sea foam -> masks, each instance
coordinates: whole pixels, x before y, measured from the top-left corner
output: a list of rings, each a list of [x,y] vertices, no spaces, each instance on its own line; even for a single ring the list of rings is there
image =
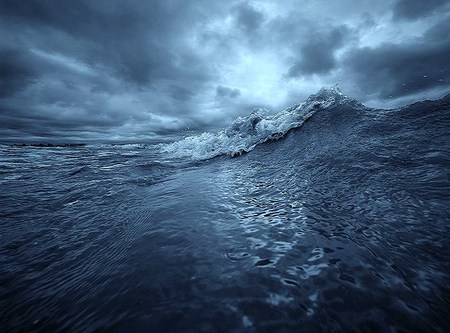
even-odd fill
[[[277,140],[283,137],[286,133],[292,129],[300,127],[305,121],[317,112],[326,110],[336,105],[360,103],[355,100],[344,95],[337,86],[328,89],[323,88],[317,93],[311,96],[303,102],[294,105],[274,115],[270,115],[268,110],[263,108],[254,109],[249,115],[243,117],[239,117],[227,128],[217,133],[207,132],[197,135],[189,136],[178,141],[160,146],[161,152],[173,158],[189,158],[193,160],[204,160],[222,155],[237,156],[250,151],[259,144],[272,140]]]

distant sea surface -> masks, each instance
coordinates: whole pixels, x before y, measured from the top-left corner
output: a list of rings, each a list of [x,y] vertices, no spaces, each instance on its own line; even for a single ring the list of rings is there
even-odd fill
[[[395,110],[369,109],[335,91],[323,91],[275,118],[258,112],[237,120],[232,127],[219,133],[194,136],[169,145],[92,145],[73,147],[0,146],[0,331],[5,332],[408,332],[450,332],[450,98],[423,102]]]

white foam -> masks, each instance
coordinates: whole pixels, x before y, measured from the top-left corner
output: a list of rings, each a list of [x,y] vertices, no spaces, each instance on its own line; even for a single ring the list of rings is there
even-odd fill
[[[342,104],[349,101],[356,101],[343,95],[341,91],[335,86],[329,89],[322,88],[318,93],[309,97],[306,101],[294,105],[274,115],[269,115],[267,110],[261,108],[253,110],[248,116],[237,118],[228,128],[217,133],[206,132],[201,134],[187,137],[181,140],[168,144],[160,144],[161,152],[172,158],[188,158],[194,160],[206,160],[221,155],[239,156],[243,153],[251,151],[257,145],[272,140],[276,140],[282,138],[289,130],[299,127],[316,112],[325,110],[337,104]]]

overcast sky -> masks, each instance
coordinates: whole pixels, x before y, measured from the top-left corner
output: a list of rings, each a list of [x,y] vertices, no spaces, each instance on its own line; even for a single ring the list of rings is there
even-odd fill
[[[214,127],[224,127],[237,116],[247,114],[256,106],[264,106],[276,112],[314,93],[323,86],[331,86],[338,82],[342,91],[369,106],[393,107],[428,98],[439,98],[450,90],[450,0],[301,0],[293,1],[135,0],[0,0],[0,142],[136,141],[165,140],[187,128],[202,130]]]

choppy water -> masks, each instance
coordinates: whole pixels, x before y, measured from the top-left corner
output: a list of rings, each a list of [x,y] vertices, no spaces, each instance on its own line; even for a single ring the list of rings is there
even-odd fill
[[[299,128],[290,131],[284,139],[257,145],[252,151],[237,158],[224,156],[204,161],[194,161],[187,157],[176,159],[163,155],[160,147],[139,145],[48,148],[0,146],[0,327],[3,332],[84,332],[89,331],[150,332],[447,332],[450,328],[450,243],[450,106],[447,98],[440,101],[420,103],[400,110],[372,110],[352,104],[328,105]]]

